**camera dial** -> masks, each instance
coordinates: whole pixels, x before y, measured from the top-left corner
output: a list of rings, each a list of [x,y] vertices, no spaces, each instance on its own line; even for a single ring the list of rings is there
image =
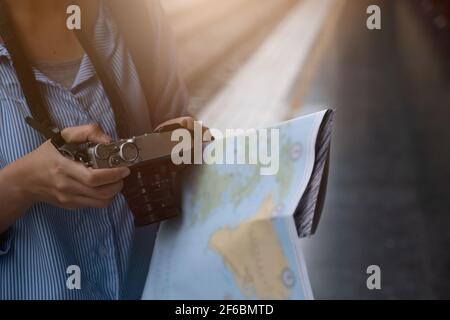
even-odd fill
[[[121,160],[128,163],[132,163],[139,159],[139,149],[133,142],[129,141],[124,143],[120,146],[119,156]]]

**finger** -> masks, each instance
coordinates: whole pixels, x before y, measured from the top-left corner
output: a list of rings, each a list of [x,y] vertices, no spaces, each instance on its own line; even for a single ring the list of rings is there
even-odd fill
[[[68,176],[87,186],[93,188],[113,184],[122,180],[127,177],[130,173],[130,169],[126,167],[122,167],[107,169],[97,169],[87,168],[83,165],[75,162],[71,162],[66,169],[66,172]]]
[[[99,187],[108,185],[116,183],[128,177],[130,173],[130,169],[126,167],[118,167],[120,168],[104,169],[94,169],[88,168],[90,175],[85,178],[83,182],[87,185],[91,187]]]
[[[93,198],[101,200],[106,200],[114,197],[121,192],[124,186],[124,183],[122,179],[118,182],[91,189],[92,193],[91,198]]]
[[[56,188],[59,193],[79,196],[91,198],[99,200],[106,200],[114,197],[122,190],[123,186],[123,181],[116,182],[116,183],[94,188],[89,187],[71,178],[67,178],[57,184]]]
[[[211,132],[212,131],[208,128],[203,128],[203,137],[204,141],[214,141],[215,139]]]
[[[75,196],[66,197],[62,197],[62,202],[61,200],[59,206],[69,210],[71,209],[94,208],[106,208],[109,206],[113,199],[101,200],[87,197],[79,196],[73,195]]]
[[[86,125],[82,126],[74,127],[67,128],[61,131],[61,134],[64,140],[68,143],[79,143],[77,144],[89,142],[98,143],[108,143],[111,141],[111,137],[110,137],[102,131],[98,125]]]

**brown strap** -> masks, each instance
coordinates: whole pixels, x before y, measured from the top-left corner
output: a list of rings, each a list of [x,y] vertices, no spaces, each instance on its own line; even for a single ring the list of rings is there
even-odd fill
[[[131,137],[131,132],[129,126],[130,122],[127,116],[126,108],[119,89],[111,71],[106,65],[104,61],[95,48],[85,31],[81,30],[76,30],[75,33],[79,41],[95,68],[97,75],[101,82],[111,105],[115,118],[117,132],[120,138],[124,139]]]

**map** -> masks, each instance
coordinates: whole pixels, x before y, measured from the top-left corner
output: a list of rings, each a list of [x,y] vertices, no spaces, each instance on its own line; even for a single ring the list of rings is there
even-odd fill
[[[249,165],[221,164],[196,166],[188,171],[183,188],[183,212],[181,217],[162,223],[159,230],[142,299],[312,299],[310,285],[299,246],[297,233],[293,219],[293,214],[310,178],[313,169],[316,136],[325,111],[283,123],[273,127],[279,129],[280,153],[278,174],[265,176],[260,174],[260,163]],[[227,148],[226,152],[236,152]],[[225,140],[235,138],[226,136]]]

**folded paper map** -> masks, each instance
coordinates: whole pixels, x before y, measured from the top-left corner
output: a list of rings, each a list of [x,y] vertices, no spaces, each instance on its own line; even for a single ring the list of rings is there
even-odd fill
[[[221,164],[195,166],[188,171],[183,187],[183,212],[180,218],[162,223],[158,232],[142,299],[311,299],[311,291],[303,259],[298,246],[299,238],[312,235],[317,227],[325,196],[333,110],[326,110],[282,123],[273,127],[279,131],[279,171],[272,175],[261,175],[260,164],[231,165]],[[235,151],[227,148],[226,153]],[[225,140],[236,138],[227,136]]]

